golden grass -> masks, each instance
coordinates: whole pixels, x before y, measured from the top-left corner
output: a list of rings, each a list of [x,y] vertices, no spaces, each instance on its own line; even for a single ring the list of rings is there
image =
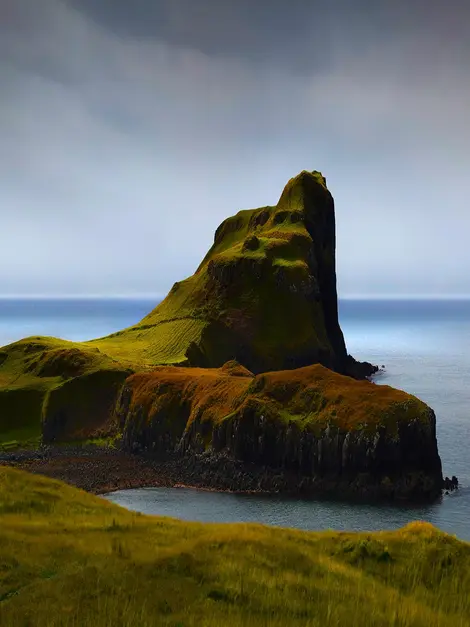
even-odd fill
[[[255,376],[244,368],[239,373],[232,364],[219,369],[159,367],[150,372],[132,375],[126,382],[126,387],[131,393],[127,416],[146,416],[146,421],[151,422],[155,416],[187,416],[187,427],[197,418],[204,422],[215,424],[242,412],[247,405],[259,407],[259,412],[281,422],[295,422],[303,428],[314,430],[330,424],[344,430],[373,429],[380,423],[394,433],[400,423],[415,419],[429,421],[429,408],[420,400],[406,393],[387,386],[378,386],[367,381],[359,381],[337,374],[318,364],[295,370],[272,372]]]
[[[319,626],[469,627],[470,621],[470,546],[424,523],[415,523],[395,532],[366,533],[304,532],[252,524],[202,524],[138,515],[57,481],[0,466],[0,623],[1,627],[116,626],[263,626]]]

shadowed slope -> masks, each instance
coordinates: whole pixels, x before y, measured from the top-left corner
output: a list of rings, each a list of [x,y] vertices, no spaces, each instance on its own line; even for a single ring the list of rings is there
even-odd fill
[[[78,625],[82,627],[133,626],[236,626],[265,627],[341,625],[347,627],[470,627],[470,545],[439,531],[427,523],[414,523],[394,532],[363,533],[329,532],[320,533],[274,528],[256,524],[201,524],[135,514],[59,482],[0,467],[0,621],[1,627]]]

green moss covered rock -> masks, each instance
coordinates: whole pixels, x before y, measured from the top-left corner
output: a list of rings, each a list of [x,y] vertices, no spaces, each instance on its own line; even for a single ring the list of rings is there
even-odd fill
[[[304,171],[288,182],[276,206],[242,211],[224,221],[216,231],[213,245],[192,277],[175,284],[166,298],[138,324],[110,338],[116,347],[138,337],[148,340],[148,353],[155,363],[215,367],[219,367],[228,360],[235,359],[254,372],[298,367],[314,363],[320,363],[339,372],[348,372],[350,365],[338,320],[335,263],[335,219],[333,199],[321,174]]]

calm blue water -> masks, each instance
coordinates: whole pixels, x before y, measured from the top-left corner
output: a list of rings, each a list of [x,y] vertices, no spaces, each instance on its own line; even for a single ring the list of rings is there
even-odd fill
[[[0,347],[28,336],[39,335],[53,336],[75,341],[85,340],[100,337],[133,324],[146,315],[156,304],[156,300],[101,299],[18,299],[0,298]]]
[[[171,516],[189,520],[214,521],[249,521],[309,529],[332,529],[369,530],[399,527],[414,519],[427,520],[447,531],[470,541],[470,301],[341,301],[340,317],[349,352],[357,358],[386,365],[386,373],[377,377],[377,383],[389,384],[413,393],[431,405],[436,412],[439,449],[443,463],[444,474],[458,476],[462,486],[457,493],[443,497],[442,502],[426,507],[400,507],[309,501],[273,497],[243,496],[192,490],[151,488],[116,492],[106,497],[120,505],[146,513]],[[88,339],[101,336],[137,322],[156,304],[154,300],[0,300],[0,346],[29,335],[53,335],[75,340]]]

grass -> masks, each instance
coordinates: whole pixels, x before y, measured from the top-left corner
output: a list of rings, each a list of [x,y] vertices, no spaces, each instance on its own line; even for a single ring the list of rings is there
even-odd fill
[[[373,533],[309,532],[268,527],[257,524],[199,524],[136,514],[57,481],[0,466],[0,623],[2,627],[115,626],[228,626],[307,626],[468,627],[470,623],[470,546],[424,523],[414,523],[398,531]]]
[[[16,434],[10,432],[9,436],[16,435],[18,439],[5,439],[0,442],[0,452],[9,452],[19,449],[17,448],[28,449],[37,449],[41,442],[41,436],[34,437],[27,439],[25,439],[24,431],[20,431]]]
[[[137,366],[132,367],[127,361],[120,362],[87,343],[68,342],[54,338],[30,337],[3,348],[3,361],[0,367],[0,447],[11,447],[15,441],[23,445],[38,441],[48,429],[56,430],[58,436],[65,439],[86,439],[90,437],[106,437],[114,431],[113,414],[115,395],[125,379]]]
[[[180,421],[178,439],[195,419],[214,425],[242,415],[248,406],[259,406],[259,412],[279,423],[296,423],[303,429],[319,431],[330,425],[345,431],[363,430],[374,432],[378,424],[386,427],[391,435],[395,434],[400,424],[417,420],[427,424],[431,418],[428,406],[414,396],[387,386],[377,386],[367,381],[359,381],[335,373],[319,364],[290,371],[281,371],[254,375],[244,368],[240,373],[234,365],[228,364],[221,369],[160,367],[148,373],[139,373],[132,376],[126,381],[126,388],[129,392],[129,402],[126,410],[127,420],[144,420],[147,425],[163,419],[176,425]],[[133,427],[128,423],[127,428]]]
[[[106,437],[102,437],[78,439],[67,441],[68,440],[63,440],[56,443],[57,448],[68,448],[72,447],[77,448],[85,448],[94,447],[98,449],[118,449],[122,435],[117,429],[116,432]]]

